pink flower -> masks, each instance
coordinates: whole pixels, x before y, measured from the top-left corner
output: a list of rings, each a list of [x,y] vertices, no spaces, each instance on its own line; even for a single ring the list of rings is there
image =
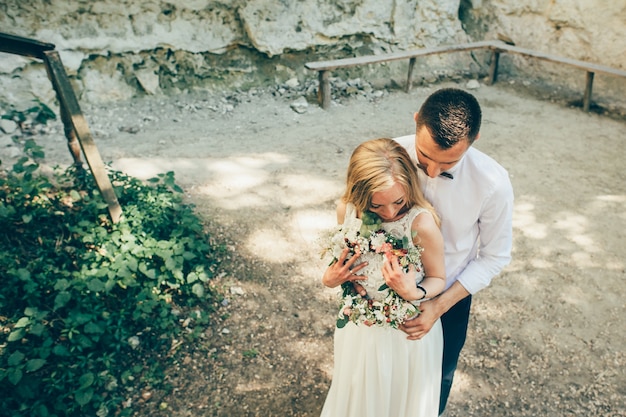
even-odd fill
[[[376,249],[376,253],[387,253],[393,250],[391,243],[385,242],[377,248]]]

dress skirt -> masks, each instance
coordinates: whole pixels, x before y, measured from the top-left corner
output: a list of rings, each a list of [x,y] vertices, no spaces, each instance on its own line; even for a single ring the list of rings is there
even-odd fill
[[[443,342],[441,322],[438,320],[426,336],[419,340],[408,340],[405,332],[388,327],[369,327],[349,322],[344,328],[335,328],[334,343],[334,366],[332,383],[321,414],[322,417],[437,417],[439,406]]]

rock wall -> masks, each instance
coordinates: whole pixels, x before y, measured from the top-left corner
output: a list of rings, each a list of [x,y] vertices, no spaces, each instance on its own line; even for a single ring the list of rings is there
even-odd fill
[[[465,30],[472,39],[506,39],[518,46],[564,57],[595,63],[626,71],[626,2],[605,0],[461,0],[459,15]],[[529,77],[532,81],[547,84],[556,89],[573,89],[578,96],[584,91],[585,79],[584,71],[565,66],[512,56],[508,56],[500,63],[505,73]],[[596,74],[594,81],[593,99],[610,108],[626,109],[626,78]]]
[[[190,89],[242,88],[296,79],[300,81],[315,80],[316,75],[304,69],[304,63],[313,60],[381,53],[506,36],[520,46],[626,69],[626,39],[623,35],[626,9],[622,2],[603,0],[522,0],[515,2],[504,0],[197,0],[181,2],[149,0],[139,2],[132,0],[36,0],[32,1],[2,0],[0,4],[0,28],[9,33],[54,43],[59,51],[81,100],[94,101],[126,99],[138,94],[168,94]],[[35,97],[46,103],[54,97],[40,62],[13,55],[0,54],[0,102],[16,106]],[[480,77],[486,71],[488,54],[449,54],[420,61],[417,77],[429,81],[444,76]],[[502,61],[502,73],[538,76],[567,87],[577,88],[585,74],[569,72],[561,67],[548,68],[511,57]],[[347,76],[365,74],[386,78],[405,77],[406,62],[352,69]],[[607,92],[603,85],[594,91],[594,98],[620,96],[626,91],[625,80],[598,81],[609,86]]]

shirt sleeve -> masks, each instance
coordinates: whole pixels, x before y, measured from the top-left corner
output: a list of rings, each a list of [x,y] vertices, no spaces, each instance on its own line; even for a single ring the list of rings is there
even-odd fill
[[[493,277],[499,274],[511,261],[512,239],[512,219],[514,196],[510,180],[507,173],[495,186],[493,191],[484,202],[478,221],[480,243],[477,255],[458,276],[457,280],[470,294],[474,294],[489,285]]]

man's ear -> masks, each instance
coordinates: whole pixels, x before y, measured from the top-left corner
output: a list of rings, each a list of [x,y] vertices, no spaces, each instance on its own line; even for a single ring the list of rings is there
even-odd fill
[[[479,140],[480,136],[480,132],[479,132],[476,137],[474,141],[475,142]]]
[[[419,116],[418,112],[415,112],[414,115],[414,120],[417,124],[417,121],[419,117]]]

